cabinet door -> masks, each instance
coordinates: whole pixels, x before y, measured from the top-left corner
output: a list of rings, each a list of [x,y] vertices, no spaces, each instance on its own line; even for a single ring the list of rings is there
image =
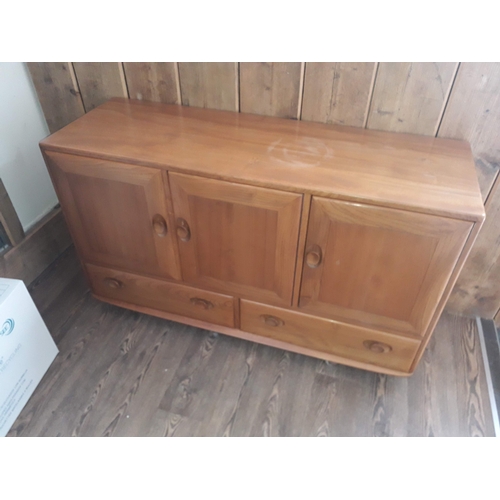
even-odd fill
[[[73,237],[82,258],[88,262],[155,276],[180,279],[180,269],[168,218],[162,170],[46,151],[45,157]]]
[[[277,304],[290,305],[291,301],[297,248],[302,195],[208,179],[176,173],[169,173],[170,184],[176,220],[181,267],[184,281],[243,297]]]
[[[469,222],[387,208],[330,200],[313,197],[306,243],[299,307],[305,311],[328,317],[400,332],[423,334],[442,294],[472,226]]]

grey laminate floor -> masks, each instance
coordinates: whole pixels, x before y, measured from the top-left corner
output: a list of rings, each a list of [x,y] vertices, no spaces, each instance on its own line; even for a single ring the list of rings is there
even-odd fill
[[[494,432],[477,332],[473,320],[443,315],[418,370],[409,378],[399,378],[376,374],[326,362],[136,313],[99,302],[90,296],[72,248],[33,284],[31,293],[59,347],[60,353],[11,430],[9,436],[492,436]]]

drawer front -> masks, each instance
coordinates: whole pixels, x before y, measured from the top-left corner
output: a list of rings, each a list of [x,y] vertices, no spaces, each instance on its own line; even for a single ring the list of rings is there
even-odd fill
[[[421,341],[349,325],[335,321],[275,307],[241,300],[241,330],[317,351],[335,355],[350,359],[396,370],[409,371]]]
[[[92,287],[95,294],[105,297],[155,309],[229,327],[234,327],[234,310],[233,297],[189,287],[182,285],[149,278],[125,272],[108,269],[89,264],[85,264],[90,278]]]

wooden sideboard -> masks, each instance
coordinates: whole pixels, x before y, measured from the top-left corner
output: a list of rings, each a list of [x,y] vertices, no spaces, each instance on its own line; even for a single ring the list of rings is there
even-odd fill
[[[94,297],[115,305],[307,355],[393,375],[408,375],[414,371],[485,216],[470,147],[460,141],[374,131],[245,114],[114,98],[42,141],[41,148]]]

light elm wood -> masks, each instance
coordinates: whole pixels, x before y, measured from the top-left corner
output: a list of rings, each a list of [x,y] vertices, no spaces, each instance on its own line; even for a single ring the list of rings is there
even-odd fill
[[[301,62],[287,62],[283,63],[277,62],[242,62],[239,70],[240,82],[240,112],[297,119],[301,82]]]
[[[241,329],[255,334],[280,340],[284,342],[327,353],[333,354],[358,361],[402,371],[409,371],[420,343],[419,340],[398,336],[317,317],[275,307],[242,300],[241,305]]]
[[[436,134],[451,88],[458,64],[447,62],[441,63],[429,62],[407,63],[381,62],[378,68],[367,125],[368,129],[384,130],[419,134],[432,136]]]
[[[496,62],[484,63],[461,63],[438,133],[439,137],[454,138],[468,141],[471,145],[474,156],[483,198],[485,201],[498,173],[500,162],[500,141],[498,131],[500,119],[500,63]]]
[[[37,223],[26,235],[24,239],[16,246],[9,249],[0,257],[0,275],[7,278],[22,279],[27,286],[34,281],[52,262],[71,245],[71,237],[64,219],[61,209],[55,209]]]
[[[475,171],[471,167],[472,157],[469,146],[463,142],[410,135],[373,131],[308,122],[300,122],[271,117],[176,106],[140,101],[114,99],[41,142],[43,149],[79,154],[158,167],[163,169],[283,190],[361,202],[369,200],[373,204],[470,220],[483,220],[484,208],[478,195],[479,189]]]
[[[210,63],[202,62],[181,62],[179,66],[180,87],[181,91],[182,104],[186,106],[193,106],[223,110],[238,111],[237,78],[237,63],[225,62]]]
[[[114,62],[77,62],[73,63],[84,105],[87,112],[102,104],[112,97],[128,97],[127,91],[123,75],[122,63]]]
[[[303,102],[301,119],[305,120],[359,127],[365,127],[377,67],[377,63],[321,62],[306,63]]]
[[[248,186],[170,172],[169,177],[175,216],[183,280],[188,283],[243,297],[264,300],[276,304],[291,305],[302,199],[301,195],[252,186]]]
[[[0,178],[0,223],[8,238],[12,246],[19,244],[25,237],[24,231],[21,223],[2,180]]]
[[[180,104],[177,92],[177,78],[176,69],[177,63],[173,62],[125,62],[123,63],[129,96],[133,99],[160,102],[171,104]]]
[[[299,303],[299,308],[308,313],[396,332],[403,332],[423,336],[434,312],[437,303],[442,295],[472,227],[473,223],[373,206],[349,203],[313,197],[308,230]]]
[[[443,314],[421,363],[411,378],[390,377],[308,357],[179,324],[101,303],[89,297],[77,258],[72,249],[34,283],[31,293],[59,347],[60,353],[10,431],[9,436],[151,436],[454,436],[493,436],[494,432],[481,354],[474,320]]]
[[[41,106],[49,129],[51,133],[55,132],[84,114],[85,110],[76,80],[72,76],[72,63],[62,62],[28,62],[27,65]]]
[[[125,302],[144,306],[184,316],[189,316],[204,321],[230,327],[234,327],[233,297],[155,279],[87,264],[86,268],[90,277],[92,289],[98,295]]]
[[[162,172],[158,169],[50,152],[46,152],[45,158],[78,250],[85,261],[110,267],[143,273],[149,275],[180,279],[180,267],[173,239],[174,226],[168,215]]]
[[[478,316],[491,319],[495,316],[500,308],[500,228],[498,224],[500,217],[500,177],[496,182],[486,203],[486,219],[469,256],[457,281],[447,305],[448,310],[472,316]]]

